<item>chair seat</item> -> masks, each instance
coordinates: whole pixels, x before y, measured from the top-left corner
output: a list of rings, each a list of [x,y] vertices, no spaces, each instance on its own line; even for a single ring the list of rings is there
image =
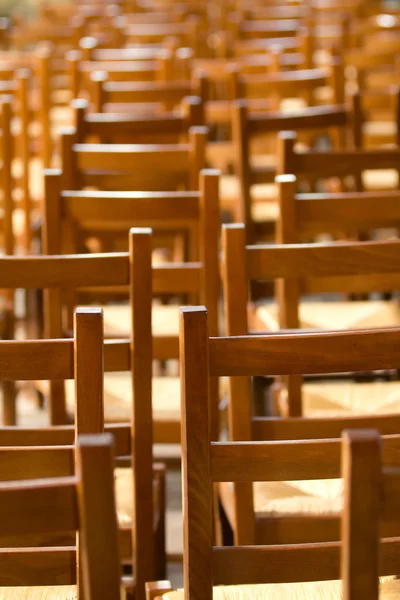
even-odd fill
[[[382,413],[391,414],[400,412],[400,382],[374,382],[362,383],[344,382],[322,383],[314,382],[304,384],[302,388],[302,399],[305,417],[327,417],[344,416],[348,414],[357,415]],[[331,515],[339,513],[342,508],[342,481],[338,479],[327,480],[260,482],[254,483],[254,507],[257,514],[272,517]],[[232,507],[232,483],[220,483],[221,499],[229,520],[233,518]]]
[[[370,144],[380,145],[381,144],[393,143],[395,139],[397,128],[395,121],[372,121],[364,124],[363,130],[364,142],[367,146]]]
[[[119,526],[128,526],[132,524],[133,498],[133,481],[132,470],[129,468],[116,468],[114,472],[117,517]],[[153,477],[154,520],[155,524],[158,520],[158,515],[160,514],[159,497],[159,478]]]
[[[279,214],[279,207],[278,203],[273,200],[271,201],[265,201],[253,202],[251,208],[252,218],[254,222],[259,223],[271,222],[274,223],[278,220]]]
[[[107,305],[103,306],[104,318],[104,328],[106,336],[121,336],[128,337],[131,326],[131,312],[129,304],[121,304],[119,305]],[[152,327],[153,335],[174,336],[179,336],[179,305],[153,305],[152,314]]]
[[[337,515],[342,510],[342,479],[331,480],[323,480],[279,482],[257,482],[253,484],[254,502],[254,509],[258,516],[270,517],[319,516]],[[221,500],[228,517],[231,517],[231,509],[233,497],[233,484],[224,482],[220,484],[220,490]]]
[[[220,191],[221,207],[226,210],[235,210],[239,201],[240,193],[239,182],[236,176],[230,175],[222,175],[220,178]],[[273,183],[261,184],[252,185],[251,192],[252,198],[255,203],[267,200],[270,203],[276,199],[277,195],[276,185]]]
[[[129,372],[121,373],[106,373],[104,379],[104,405],[105,421],[110,423],[125,422],[131,420],[132,402],[132,378]],[[165,421],[171,421],[180,422],[180,380],[178,376],[152,377],[152,398],[153,420],[160,422]],[[65,383],[67,412],[73,419],[75,398],[74,381],[68,379]],[[219,387],[220,398],[226,395],[228,382],[227,378],[220,378]]]
[[[126,422],[130,420],[132,409],[132,380],[131,375],[128,371],[127,373],[106,373],[104,379],[104,400],[105,422]],[[153,377],[152,381],[153,385],[152,394],[153,411],[154,419],[158,421],[169,420],[180,421],[180,381],[178,377],[169,377]],[[66,401],[68,413],[73,416],[75,399],[74,392],[74,381],[66,381]]]
[[[78,598],[77,587],[73,585],[69,586],[66,585],[62,586],[52,586],[30,587],[0,587],[0,600],[77,600]]]
[[[343,596],[342,585],[340,581],[325,581],[323,582],[288,583],[257,585],[229,586],[217,586],[213,588],[213,596],[214,600],[322,600],[342,600]],[[399,597],[400,591],[400,580],[395,580],[391,577],[381,578],[380,585],[380,592],[379,597],[383,600],[394,600]],[[163,600],[183,600],[184,596],[183,590],[169,592],[163,595]]]
[[[317,328],[338,330],[356,328],[369,328],[395,326],[400,325],[400,306],[399,302],[373,301],[346,301],[340,302],[309,301],[300,303],[300,324],[302,328]],[[256,318],[258,326],[274,331],[279,329],[277,317],[277,306],[273,304],[263,304],[255,308],[252,316]]]
[[[363,172],[362,177],[363,185],[367,191],[372,191],[390,189],[394,189],[398,188],[399,176],[397,171],[393,169],[385,169],[383,170],[367,170]]]
[[[370,415],[378,413],[383,413],[387,414],[400,412],[400,381],[379,381],[359,383],[340,381],[339,382],[307,383],[302,386],[302,399],[304,415],[308,417],[329,417],[351,415]]]

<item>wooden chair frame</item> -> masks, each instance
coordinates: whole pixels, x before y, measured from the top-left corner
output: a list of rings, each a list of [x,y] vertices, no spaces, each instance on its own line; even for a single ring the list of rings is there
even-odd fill
[[[328,243],[318,244],[295,244],[246,246],[245,237],[245,229],[243,224],[223,227],[223,244],[224,252],[223,275],[225,294],[226,326],[229,335],[243,335],[249,332],[248,309],[248,282],[276,280],[279,315],[279,322],[284,331],[299,329],[298,305],[301,293],[327,293],[331,292],[358,293],[397,289],[399,284],[398,241]],[[286,414],[293,416],[302,416],[301,395],[301,380],[289,377],[288,403],[285,409]],[[384,254],[385,261],[380,260]]]
[[[306,442],[213,442],[210,435],[208,405],[208,385],[212,377],[231,376],[239,381],[255,374],[296,374],[300,371],[310,373],[340,372],[348,369],[363,370],[396,364],[395,340],[399,335],[399,330],[382,331],[334,332],[280,336],[248,336],[209,338],[207,331],[207,314],[203,307],[181,308],[181,344],[183,415],[182,421],[184,502],[185,576],[185,597],[211,598],[211,586],[222,583],[233,585],[252,583],[338,579],[340,543],[311,545],[249,547],[256,542],[254,514],[250,504],[248,527],[247,532],[238,543],[247,547],[229,548],[213,548],[212,482],[233,481],[251,494],[250,482],[257,480],[261,481],[340,477],[340,440],[313,440]],[[384,439],[384,463],[397,467],[396,450],[400,438],[396,435]],[[382,543],[383,560],[381,574],[389,574],[396,571],[395,563],[390,564],[391,549]],[[315,569],[314,563],[300,558],[296,569],[295,555],[304,553],[321,558],[321,568]],[[246,511],[245,504],[235,505],[239,515]],[[359,419],[356,427],[362,427],[363,419]],[[193,551],[197,558],[191,561]],[[318,519],[320,527],[324,518]]]
[[[189,144],[159,144],[155,145],[131,144],[78,144],[76,130],[64,131],[61,137],[61,147],[63,182],[63,188],[75,190],[88,186],[106,190],[133,190],[152,191],[174,189],[184,184],[188,189],[197,190],[199,171],[205,167],[205,148],[207,133],[207,127],[192,127],[189,131]],[[166,160],[166,152],[170,152],[170,160]],[[154,175],[156,171],[158,175],[156,181]],[[136,168],[132,170],[133,163]]]
[[[115,435],[117,456],[130,456],[135,479],[132,527],[122,527],[120,532],[121,558],[125,561],[133,560],[136,591],[140,598],[144,591],[144,583],[156,572],[165,573],[164,471],[162,466],[153,466],[152,442],[151,391],[148,381],[151,376],[151,344],[147,344],[150,354],[142,349],[140,353],[133,354],[131,339],[106,341],[103,352],[103,322],[101,308],[77,309],[75,316],[74,339],[52,339],[17,342],[0,342],[0,348],[5,354],[13,352],[18,361],[4,361],[4,371],[0,375],[3,380],[46,380],[55,383],[75,377],[76,404],[75,425],[52,426],[48,428],[4,428],[0,434],[0,447],[33,445],[40,446],[72,444],[75,434],[101,433],[104,427],[103,390],[103,372],[137,370],[143,374],[143,378],[135,378],[133,385],[132,419],[130,423],[107,426],[107,430]],[[131,233],[132,261],[125,255],[28,257],[24,258],[9,257],[0,260],[1,279],[6,288],[15,289],[21,286],[21,277],[27,287],[47,289],[49,295],[58,293],[63,287],[87,285],[89,273],[97,272],[100,285],[109,275],[109,268],[119,278],[128,271],[146,268],[141,244],[149,242],[140,234]],[[144,327],[151,315],[143,303],[136,303],[137,311],[133,311],[134,327]],[[154,509],[153,480],[157,480],[159,515]],[[54,412],[63,413],[64,406],[55,404]],[[41,476],[31,470],[31,477],[44,477],[42,467]],[[140,278],[144,287],[145,276]],[[147,266],[150,272],[150,261]]]
[[[107,270],[108,275],[99,283],[96,278],[88,277],[83,285],[88,292],[93,285],[105,289],[123,285],[127,293],[130,288],[131,307],[135,310],[134,301],[151,306],[152,293],[193,294],[205,301],[210,308],[210,325],[213,332],[218,333],[219,273],[218,258],[218,231],[219,225],[218,172],[206,170],[202,172],[200,180],[200,192],[157,193],[152,195],[139,193],[61,192],[62,176],[54,171],[46,173],[46,198],[43,231],[43,249],[45,254],[60,254],[64,252],[76,252],[76,245],[69,242],[67,246],[63,244],[63,237],[70,235],[71,222],[90,229],[93,223],[96,227],[107,226],[111,217],[117,221],[120,229],[128,230],[131,225],[160,227],[160,222],[170,228],[198,220],[198,248],[193,248],[191,254],[197,262],[176,264],[172,263],[153,266],[153,286],[146,297],[143,286],[136,286],[127,270],[123,276],[119,269]],[[47,299],[45,337],[58,337],[66,334],[61,321],[62,303],[60,293],[55,291]],[[156,336],[153,345],[153,358],[163,360],[179,357],[177,338],[166,336]],[[170,443],[179,442],[180,436],[175,421],[163,429],[161,425],[156,438],[159,442]],[[65,413],[51,412],[53,423],[65,422]],[[62,388],[55,383],[50,391],[57,397],[62,393]],[[147,230],[146,243],[152,248],[152,237]],[[129,254],[119,254],[121,261],[128,262]],[[63,234],[61,214],[66,218],[65,229]],[[141,336],[135,346],[139,347],[145,343]],[[60,401],[54,400],[54,412]],[[148,257],[142,259],[145,266]],[[130,253],[135,248],[131,244]]]
[[[161,143],[165,141],[174,143],[188,137],[189,128],[204,125],[204,110],[200,97],[189,97],[184,100],[181,107],[182,114],[168,113],[157,116],[137,116],[125,114],[95,113],[88,113],[86,100],[77,100],[72,102],[74,125],[79,143],[83,143],[89,139],[94,138],[101,142],[107,141],[109,143],[126,139],[131,143]]]
[[[278,164],[276,168],[269,167],[253,169],[250,165],[250,152],[249,143],[252,137],[258,135],[264,135],[274,133],[278,134],[290,122],[297,131],[309,130],[346,129],[349,124],[349,112],[344,105],[333,106],[311,107],[295,114],[285,114],[280,112],[260,114],[248,114],[246,101],[241,100],[234,103],[233,112],[233,137],[236,156],[236,170],[238,175],[240,188],[240,204],[238,208],[237,221],[245,222],[249,241],[254,241],[254,225],[251,213],[251,186],[258,183],[273,183],[277,172],[286,172],[288,162],[283,162],[282,153],[278,154]]]
[[[90,599],[105,597],[117,600],[120,596],[120,568],[113,475],[113,443],[111,435],[79,436],[75,447],[55,448],[1,448],[1,461],[3,469],[7,460],[14,471],[11,476],[14,481],[1,481],[0,486],[0,502],[6,523],[3,528],[3,539],[11,535],[23,540],[24,536],[35,534],[44,537],[77,530],[79,537],[79,557],[74,558],[75,549],[59,547],[18,548],[1,550],[2,562],[0,580],[1,586],[38,586],[78,584],[78,593]],[[34,480],[31,470],[37,473],[38,480]],[[29,451],[29,463],[25,460]],[[96,467],[101,463],[102,469]]]

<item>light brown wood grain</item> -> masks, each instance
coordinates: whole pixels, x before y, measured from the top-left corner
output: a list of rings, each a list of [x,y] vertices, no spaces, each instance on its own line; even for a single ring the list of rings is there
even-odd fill
[[[344,479],[344,506],[341,534],[343,548],[341,556],[341,575],[344,586],[344,599],[350,600],[360,596],[373,600],[379,596],[379,524],[381,508],[381,451],[379,433],[373,430],[364,430],[352,431],[346,430],[342,435],[342,475]]]

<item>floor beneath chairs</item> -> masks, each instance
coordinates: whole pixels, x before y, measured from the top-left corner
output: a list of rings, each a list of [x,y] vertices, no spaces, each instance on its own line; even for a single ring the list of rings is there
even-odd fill
[[[174,586],[182,587],[183,583],[183,579],[182,566],[181,562],[176,562],[176,555],[182,555],[183,546],[182,539],[181,478],[180,471],[175,469],[168,472],[167,477],[167,551],[169,555],[173,555],[174,561],[169,561],[168,568],[168,576],[172,581]],[[47,412],[38,408],[35,396],[32,390],[27,385],[23,385],[19,391],[17,409],[19,417],[19,425],[27,427],[36,426],[48,426]],[[169,449],[166,457],[176,459],[179,455],[179,447]],[[165,453],[161,447],[155,447],[155,458],[159,460]]]

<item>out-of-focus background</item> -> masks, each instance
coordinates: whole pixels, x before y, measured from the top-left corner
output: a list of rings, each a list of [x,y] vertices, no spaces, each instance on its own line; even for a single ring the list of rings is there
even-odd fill
[[[40,0],[0,0],[0,16],[9,16],[13,10],[13,12],[17,11],[22,16],[27,16],[35,13],[36,8],[40,4]],[[58,4],[61,0],[46,0],[46,4]],[[65,0],[61,1],[65,4]]]

